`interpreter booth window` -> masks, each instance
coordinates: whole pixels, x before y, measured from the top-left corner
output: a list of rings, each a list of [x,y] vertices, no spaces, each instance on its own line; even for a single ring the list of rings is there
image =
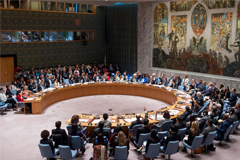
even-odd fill
[[[1,38],[1,42],[11,42],[11,31],[2,31],[0,36]]]
[[[48,10],[51,11],[56,11],[56,2],[48,2]]]
[[[72,41],[73,39],[73,31],[68,31],[66,32],[65,33],[66,37],[66,41]]]
[[[74,40],[81,40],[81,32],[77,31],[75,31],[74,34]]]
[[[49,41],[49,32],[41,32],[41,41]]]
[[[57,41],[57,32],[55,31],[50,31],[50,39],[48,40],[52,41],[50,42]]]
[[[41,2],[40,10],[48,10],[48,5],[47,7],[48,3],[49,2]]]
[[[19,2],[21,1],[17,0],[10,0],[10,4],[9,8],[12,9],[20,9],[19,6]]]
[[[12,42],[20,42],[21,35],[21,31],[13,31],[12,34]]]
[[[22,0],[20,1],[21,7],[21,9],[29,9],[29,0]]]
[[[89,41],[94,40],[94,36],[95,38],[94,33],[95,32],[91,31],[88,33],[88,40],[91,40]]]
[[[72,8],[72,3],[66,3],[65,6],[65,11],[68,12],[72,12],[73,11]]]
[[[32,33],[32,41],[40,41],[41,40],[40,37],[40,32],[35,31],[33,32]]]
[[[81,12],[83,13],[87,13],[87,5],[85,4],[81,4]]]
[[[57,11],[61,11],[60,12],[64,11],[64,3],[57,3]]]
[[[59,31],[58,34],[58,41],[65,41],[65,32],[63,31]]]
[[[80,12],[81,6],[80,4],[73,4],[73,8],[74,12]]]
[[[94,5],[88,5],[88,13],[93,13],[94,11]]]
[[[31,38],[32,34],[31,36],[31,31],[23,31],[21,37],[20,41],[27,42],[31,42]]]
[[[30,6],[31,8],[31,10],[38,10],[39,6],[39,1],[35,1],[31,0]]]
[[[0,0],[0,8],[8,8],[8,0]]]

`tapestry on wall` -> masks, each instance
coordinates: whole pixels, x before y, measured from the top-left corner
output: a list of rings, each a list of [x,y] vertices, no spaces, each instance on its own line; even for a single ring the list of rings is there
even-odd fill
[[[188,11],[193,10],[188,15],[173,15],[170,20],[171,28],[168,32],[167,37],[168,44],[164,47],[158,44],[153,46],[153,53],[152,66],[156,67],[187,71],[204,73],[236,77],[240,77],[240,6],[238,5],[238,10],[237,17],[234,21],[237,20],[236,35],[233,35],[232,28],[233,30],[233,9],[230,9],[235,6],[235,2],[226,0],[221,5],[219,0],[210,0],[208,1],[202,0],[204,3],[195,4],[195,1],[184,1],[170,2],[170,12]],[[226,8],[224,12],[214,13],[208,16],[207,10],[212,9],[218,9],[220,8]],[[190,38],[187,34],[187,18],[190,18],[191,27],[193,32]],[[184,3],[191,3],[189,6],[181,9],[180,8],[184,6]],[[207,17],[212,17],[210,18],[207,25]],[[187,38],[191,42],[187,44]],[[207,49],[207,43],[211,47]],[[159,37],[153,36],[156,40]],[[191,9],[192,5],[196,8]],[[207,32],[206,34],[206,27],[208,27]],[[153,16],[157,18],[157,15]]]

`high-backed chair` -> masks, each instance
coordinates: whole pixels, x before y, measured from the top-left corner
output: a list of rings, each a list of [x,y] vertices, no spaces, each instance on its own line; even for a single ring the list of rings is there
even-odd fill
[[[135,140],[134,143],[134,144],[140,148],[143,144],[144,140],[145,142],[149,137],[150,139],[150,133],[144,133],[143,135],[143,133],[139,135],[138,144]]]
[[[164,131],[162,132],[158,132],[158,137],[160,141],[161,142],[164,137],[168,136],[168,131]]]
[[[52,149],[51,149],[49,144],[38,144],[40,152],[41,152],[41,156],[44,158],[49,158],[47,159],[52,158],[53,158],[59,153],[59,149],[55,148],[54,153],[52,151]]]
[[[163,123],[161,126],[154,124],[155,128],[158,132],[163,131],[169,131],[171,126],[173,122],[172,120],[168,121],[163,122]]]
[[[170,160],[170,155],[174,154],[178,152],[179,145],[179,141],[169,141],[169,142],[164,153],[166,155],[168,155],[168,159]],[[160,148],[163,152],[164,147],[165,146],[161,146]]]
[[[178,134],[182,135],[181,136],[181,141],[183,141],[183,139],[184,139],[187,128],[183,128],[178,130]]]
[[[58,148],[58,145],[62,145],[62,135],[60,134],[52,134],[52,138],[55,143],[54,142],[54,147],[57,148]]]
[[[199,135],[201,136],[195,136],[194,140],[193,141],[191,146],[189,145],[185,142],[183,144],[185,147],[190,149],[191,151],[191,155],[192,157],[194,153],[192,152],[196,149],[197,149],[201,146],[202,138],[203,140],[203,135]]]
[[[71,136],[71,147],[72,149],[76,149],[79,150],[77,149],[81,150],[82,149],[81,146],[82,140],[80,136]],[[84,141],[84,145],[86,145],[86,141]]]
[[[25,113],[23,114],[27,113],[25,112],[26,106],[25,108],[25,103],[23,102],[17,102],[19,101],[15,98],[17,97],[12,98],[15,100],[17,108],[17,113]],[[23,111],[20,112],[19,109],[19,108],[23,108],[25,110],[22,112]]]
[[[207,151],[207,146],[213,144],[213,141],[216,136],[217,131],[212,131],[214,132],[209,132],[207,137],[204,143],[203,142],[203,146],[205,146],[206,147],[206,151]]]
[[[0,102],[0,114],[2,115],[6,115],[6,113],[3,113],[3,109],[4,110],[8,107],[9,103]]]
[[[229,135],[232,134],[233,134],[233,133],[236,129],[239,122],[240,121],[235,121],[237,122],[233,122],[232,127],[229,133]]]
[[[147,151],[144,156],[148,158],[153,159],[159,155],[159,153],[160,143],[150,143]]]
[[[67,159],[67,160],[75,158],[77,154],[77,151],[73,150],[71,150],[69,146],[67,146],[59,145],[59,151],[61,160],[62,159]]]
[[[115,156],[113,156],[115,160],[126,160],[128,157],[128,151],[127,146],[116,146],[115,148],[114,155]]]
[[[134,126],[133,126],[131,130],[128,126],[129,130],[129,134],[132,136],[136,136],[136,135],[138,128],[140,128],[144,125],[142,124],[138,124]]]

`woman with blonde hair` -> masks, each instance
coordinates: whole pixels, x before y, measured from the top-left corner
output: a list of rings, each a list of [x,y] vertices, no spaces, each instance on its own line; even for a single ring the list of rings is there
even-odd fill
[[[118,146],[127,146],[128,151],[129,149],[129,142],[126,138],[124,133],[122,132],[124,131],[119,131],[117,137],[118,138],[114,141],[113,148],[111,155],[112,157],[114,155],[115,147]]]
[[[193,121],[189,132],[188,139],[189,140],[185,140],[186,143],[191,146],[193,141],[195,137],[195,136],[199,136],[200,132],[199,126],[197,121]],[[184,147],[185,148],[181,151],[186,152],[187,152],[186,147]]]

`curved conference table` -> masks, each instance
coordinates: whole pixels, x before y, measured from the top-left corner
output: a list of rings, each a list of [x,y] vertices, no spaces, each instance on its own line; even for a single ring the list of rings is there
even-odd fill
[[[25,103],[32,103],[32,114],[41,114],[44,109],[50,105],[60,101],[73,98],[86,96],[93,95],[104,95],[108,94],[121,95],[131,95],[145,97],[163,101],[169,104],[169,106],[158,110],[159,111],[159,115],[161,118],[163,111],[168,110],[171,116],[171,119],[175,118],[179,115],[183,114],[186,106],[191,106],[190,100],[190,96],[183,92],[178,90],[173,90],[169,87],[165,87],[161,88],[157,85],[136,84],[124,83],[113,83],[108,83],[81,84],[72,86],[68,86],[63,88],[56,88],[52,90],[47,93],[40,92],[36,93],[32,96],[32,100],[26,99]],[[96,127],[98,122],[102,119],[102,116],[97,116],[97,117],[101,119],[96,119],[96,116],[97,115],[85,114],[77,114],[80,116],[80,120],[83,127],[89,127],[86,131],[87,136],[92,135],[93,131]],[[109,118],[112,123],[113,128],[120,124],[127,133],[127,127],[130,126],[131,122],[135,117],[135,115],[126,113],[125,115],[121,115],[122,119],[117,118],[120,115],[110,115]],[[155,120],[155,111],[148,111],[148,117],[150,125],[157,123],[159,122]],[[141,117],[145,117],[145,113],[141,113]],[[69,125],[70,119],[65,122]],[[144,107],[148,108],[148,106],[140,106]],[[97,105],[97,109],[99,109]]]

